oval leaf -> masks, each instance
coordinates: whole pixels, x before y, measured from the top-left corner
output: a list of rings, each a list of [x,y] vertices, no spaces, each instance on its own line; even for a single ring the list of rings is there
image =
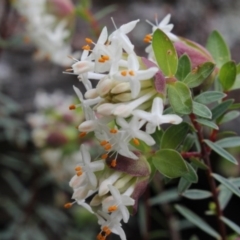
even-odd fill
[[[185,162],[181,156],[177,151],[170,149],[164,149],[156,152],[156,153],[153,157],[153,163],[158,171],[168,178],[175,178],[180,177],[187,173],[189,171],[187,166]]]
[[[191,62],[188,56],[188,55],[185,54],[183,55],[179,58],[178,65],[178,67],[176,75],[176,78],[180,81],[181,81],[190,73],[191,69]]]
[[[172,84],[169,84],[168,87],[168,95],[170,103],[174,111],[175,112],[179,114],[190,114],[192,111],[192,103],[191,92],[190,90],[184,83],[180,82],[176,82]]]
[[[195,121],[205,126],[218,130],[219,128],[214,122],[204,119],[196,119]]]
[[[189,129],[189,125],[186,123],[184,122],[178,125],[173,125],[168,128],[164,133],[162,137],[161,144],[161,149],[166,148],[176,149],[179,145],[184,139]]]
[[[218,91],[206,91],[208,92],[204,92],[194,98],[195,101],[203,104],[207,104],[215,102],[224,98],[225,96],[226,98],[226,94],[223,93]]]
[[[211,110],[212,112],[212,120],[215,120],[224,114],[229,107],[231,106],[234,101],[233,99],[228,99],[230,100],[227,100],[221,103],[215,107]]]
[[[213,57],[218,67],[220,68],[223,64],[231,59],[230,52],[223,38],[219,32],[217,31],[213,31],[209,37],[207,41],[207,45],[206,47]]]
[[[215,66],[212,62],[207,62],[193,69],[186,77],[183,81],[188,87],[193,88],[198,86],[211,74],[214,69],[214,65]]]
[[[219,144],[217,145],[223,148],[227,148],[236,147],[240,146],[240,137],[239,137],[235,136],[237,137],[231,137],[222,139],[217,141],[216,144]]]
[[[192,165],[187,162],[186,163],[189,171],[185,173],[182,177],[186,179],[188,181],[192,183],[197,183],[198,181],[198,176],[195,169]]]
[[[178,62],[178,58],[174,45],[165,33],[159,29],[157,29],[153,34],[152,45],[155,57],[158,64],[158,65],[166,77],[173,77],[175,74],[177,70]]]
[[[189,189],[191,190],[187,190],[181,195],[184,197],[189,198],[187,199],[198,200],[208,198],[212,196],[212,193],[208,191],[195,189]]]
[[[227,112],[219,122],[219,124],[222,124],[230,121],[238,117],[240,114],[238,111],[229,111],[231,112]]]
[[[196,102],[193,101],[193,113],[198,116],[210,119],[212,118],[212,113],[208,107],[200,103]]]
[[[229,189],[222,185],[220,185],[218,189],[219,189],[219,191],[218,198],[221,210],[224,210],[225,206],[226,207],[230,200],[232,196],[232,192]]]
[[[218,77],[220,82],[222,86],[224,91],[228,91],[232,87],[234,83],[236,78],[237,70],[235,62],[231,61],[228,62],[226,62],[221,68]]]
[[[191,182],[186,179],[182,177],[181,176],[178,186],[178,193],[181,194],[187,190],[192,184],[192,182]]]
[[[221,156],[225,159],[237,165],[238,165],[238,163],[236,159],[229,153],[216,143],[214,143],[208,140],[204,140],[204,141],[210,148]]]
[[[235,232],[239,235],[240,235],[240,228],[237,224],[223,216],[222,215],[221,219],[223,222]]]
[[[199,228],[203,231],[210,235],[211,236],[215,238],[220,240],[221,238],[221,236],[210,226],[202,219],[197,215],[187,208],[177,204],[175,206],[176,210],[188,220]]]

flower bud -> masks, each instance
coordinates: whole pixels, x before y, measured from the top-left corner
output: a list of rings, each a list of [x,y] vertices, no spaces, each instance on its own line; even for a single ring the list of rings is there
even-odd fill
[[[74,6],[71,0],[50,0],[51,6],[52,7],[54,12],[58,15],[63,17],[69,15],[74,12]]]

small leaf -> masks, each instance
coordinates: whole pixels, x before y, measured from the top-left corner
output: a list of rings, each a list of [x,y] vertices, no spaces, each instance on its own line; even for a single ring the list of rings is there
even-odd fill
[[[187,162],[186,163],[188,168],[188,172],[185,173],[185,175],[184,173],[182,177],[186,179],[188,181],[193,183],[197,183],[198,181],[198,176],[193,166]]]
[[[240,191],[232,182],[225,178],[217,174],[213,173],[212,174],[212,175],[215,179],[221,183],[233,193],[239,197],[240,197]]]
[[[156,152],[156,153],[153,157],[153,163],[158,171],[168,178],[175,178],[180,177],[187,173],[189,171],[187,166],[185,162],[181,156],[177,151],[170,149],[164,149]]]
[[[207,45],[206,47],[213,57],[216,63],[218,68],[222,68],[221,67],[225,62],[230,61],[231,58],[229,49],[228,49],[227,45],[224,40],[220,33],[217,31],[213,31],[209,37],[207,41]]]
[[[223,222],[235,232],[239,235],[240,235],[240,228],[237,224],[223,216],[222,215],[221,219]]]
[[[206,118],[211,119],[212,115],[212,113],[208,107],[200,103],[198,103],[194,101],[193,102],[193,113],[198,116]]]
[[[221,239],[221,236],[210,226],[202,219],[190,210],[187,208],[177,204],[175,206],[176,210],[188,220],[199,228],[203,231],[210,235],[211,236],[218,239],[219,240]]]
[[[238,165],[238,163],[236,159],[229,153],[216,143],[214,143],[208,140],[204,140],[204,141],[210,148],[221,156],[225,159],[237,165]]]
[[[191,182],[186,179],[182,177],[181,176],[178,186],[178,193],[181,194],[187,190],[192,184],[192,182]]]
[[[236,137],[238,136],[234,137],[231,137],[222,139],[217,141],[216,144],[221,147],[223,148],[227,148],[236,147],[240,146],[240,137]]]
[[[173,149],[177,148],[184,139],[189,129],[189,124],[188,124],[184,122],[178,125],[173,125],[168,128],[164,133],[162,137],[161,144],[161,149],[165,148],[169,148]]]
[[[220,82],[222,86],[224,91],[228,91],[233,85],[234,84],[237,72],[237,70],[235,62],[231,61],[224,63],[219,72],[219,73],[218,77]]]
[[[195,137],[191,134],[187,134],[187,135],[182,145],[181,151],[184,152],[186,152],[190,150],[194,144],[195,140]]]
[[[183,81],[189,88],[193,88],[198,86],[211,74],[214,69],[215,65],[211,62],[205,62],[205,63],[197,67],[190,72]]]
[[[183,55],[179,58],[178,65],[178,67],[176,75],[176,78],[180,81],[181,81],[190,73],[191,69],[191,62],[188,56],[188,55],[185,54]]]
[[[154,197],[149,199],[149,202],[150,206],[158,204],[160,205],[166,203],[167,203],[178,200],[179,198],[178,192],[177,192],[176,188],[168,190],[167,190],[158,195]]]
[[[221,210],[224,210],[225,206],[226,207],[230,200],[232,196],[232,192],[229,189],[222,185],[221,185],[218,187],[219,191],[218,198]]]
[[[184,197],[185,197],[189,199],[196,200],[208,198],[212,196],[212,193],[208,191],[195,189],[189,189],[191,190],[187,190],[181,195]]]
[[[208,169],[208,166],[206,165],[201,161],[196,158],[191,157],[191,158],[188,159],[190,160],[192,164],[191,165],[204,170]]]
[[[204,92],[194,98],[195,101],[203,104],[207,104],[215,102],[224,98],[225,96],[226,98],[226,94],[223,93],[218,91],[206,91],[208,92]]]
[[[220,132],[218,135],[219,140],[220,139],[228,137],[236,136],[237,134],[235,132],[231,131],[222,131],[224,132]]]
[[[192,111],[192,103],[191,92],[190,90],[184,83],[180,82],[176,82],[172,84],[169,84],[168,87],[168,95],[170,103],[174,111],[175,112],[179,114],[190,114]]]
[[[214,122],[204,119],[196,119],[195,121],[205,126],[218,130],[219,128]]]
[[[153,34],[152,45],[155,57],[158,64],[158,65],[166,77],[173,77],[175,74],[177,70],[178,62],[178,58],[174,45],[165,33],[159,29],[157,29]]]
[[[161,128],[160,131],[158,128],[151,136],[153,137],[157,145],[160,146],[160,145],[164,132]]]
[[[229,108],[229,110],[233,110],[240,109],[240,103],[234,103],[236,104],[232,104]]]
[[[219,124],[222,124],[230,121],[236,118],[240,115],[239,111],[229,111],[231,112],[227,112],[219,122]]]
[[[212,120],[215,120],[224,114],[229,107],[231,106],[234,101],[233,99],[228,99],[230,100],[227,100],[221,103],[215,107],[211,110],[212,112]]]

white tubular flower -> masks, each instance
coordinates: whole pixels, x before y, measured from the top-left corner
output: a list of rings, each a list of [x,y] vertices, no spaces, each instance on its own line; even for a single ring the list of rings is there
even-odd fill
[[[152,67],[145,70],[139,70],[139,62],[137,56],[134,54],[130,54],[128,57],[128,69],[125,69],[113,75],[114,78],[121,81],[129,81],[130,83],[131,94],[133,99],[136,98],[140,91],[141,87],[141,85],[139,81],[146,80],[147,80],[153,77],[159,69],[156,67]]]
[[[83,207],[89,211],[90,213],[94,214],[94,213],[90,205],[86,203],[84,199],[82,200],[77,200],[77,204]]]
[[[162,98],[156,97],[153,101],[151,112],[151,113],[141,110],[135,110],[133,111],[133,115],[145,120],[148,121],[146,128],[146,132],[150,134],[154,133],[156,129],[156,127],[160,128],[160,125],[165,123],[178,124],[182,122],[182,118],[175,114],[169,114],[163,115],[163,111],[164,107]]]
[[[121,195],[118,189],[111,185],[108,185],[108,187],[112,195],[104,199],[102,203],[103,209],[103,211],[112,213],[113,212],[117,211],[121,212],[122,217],[124,222],[127,223],[130,215],[128,210],[126,206],[130,206],[134,205],[135,201],[135,200],[130,197],[126,195]]]
[[[99,225],[101,225],[101,229],[102,231],[98,234],[97,239],[98,240],[105,240],[107,236],[111,234],[111,232],[112,232],[120,236],[121,240],[126,240],[126,236],[124,231],[120,222],[122,218],[121,219],[121,214],[118,212],[113,213],[110,215],[101,211],[98,211],[96,215],[97,216]]]
[[[142,140],[143,141],[148,145],[151,146],[155,144],[155,142],[153,138],[147,133],[141,130],[140,129],[144,123],[145,122],[141,122],[140,124],[139,118],[133,116],[129,123],[124,118],[118,117],[117,116],[116,121],[119,126],[121,126],[121,130],[127,131],[125,132],[128,133],[131,139],[133,139],[134,143],[137,145],[139,144],[138,139]]]

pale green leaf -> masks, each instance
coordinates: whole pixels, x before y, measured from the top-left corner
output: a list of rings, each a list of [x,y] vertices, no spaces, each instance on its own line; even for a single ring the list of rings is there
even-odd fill
[[[222,215],[221,219],[223,222],[235,232],[239,235],[240,235],[240,228],[237,224],[223,216]]]
[[[224,92],[214,91],[206,91],[208,92],[204,92],[194,98],[195,101],[203,104],[207,104],[215,102],[224,98],[225,96],[226,98],[226,94],[222,93]]]
[[[198,181],[198,176],[195,169],[192,165],[187,162],[186,163],[188,168],[188,172],[184,173],[182,177],[186,179],[188,181],[193,183],[197,183]]]
[[[198,116],[205,118],[211,119],[212,115],[212,113],[210,109],[206,106],[200,103],[193,101],[193,113]]]
[[[190,73],[191,69],[191,62],[188,56],[189,55],[183,54],[179,59],[178,63],[178,67],[176,75],[176,78],[180,81],[181,81]]]
[[[238,165],[238,161],[229,153],[216,143],[214,143],[208,140],[204,140],[204,141],[210,148],[221,156],[225,159],[237,165]]]
[[[160,205],[166,203],[167,203],[178,200],[179,199],[179,195],[176,188],[168,190],[167,190],[158,195],[154,197],[149,199],[149,202],[150,206],[159,204]]]
[[[192,184],[192,182],[187,180],[188,179],[186,179],[182,177],[181,176],[178,186],[178,193],[181,194],[187,190]]]
[[[208,198],[212,196],[212,193],[208,191],[195,189],[189,189],[191,190],[187,190],[181,195],[184,197],[189,198],[187,199],[198,200]]]
[[[187,208],[177,204],[176,203],[175,207],[180,214],[182,215],[192,223],[205,232],[211,236],[219,240],[221,239],[221,236],[210,226],[202,219],[197,215]]]
[[[223,185],[222,184],[218,187],[219,191],[218,198],[220,206],[220,207],[223,211],[229,202],[232,196],[232,191],[231,191]]]
[[[222,118],[219,122],[219,124],[222,124],[233,120],[238,117],[239,117],[240,113],[239,111],[229,111],[231,112],[227,112]]]
[[[214,122],[204,119],[196,119],[195,121],[205,126],[218,130],[219,128]]]
[[[187,134],[187,136],[186,136],[184,141],[182,145],[181,151],[184,152],[186,152],[190,150],[193,146],[195,141],[195,137],[191,134]]]
[[[217,141],[216,144],[221,147],[223,148],[227,148],[236,147],[240,146],[240,137],[236,136],[237,137],[231,137],[222,139]]]
[[[232,104],[235,101],[232,99],[228,99],[230,100],[227,100],[219,104],[211,110],[212,112],[212,120],[215,120],[224,114]]]

